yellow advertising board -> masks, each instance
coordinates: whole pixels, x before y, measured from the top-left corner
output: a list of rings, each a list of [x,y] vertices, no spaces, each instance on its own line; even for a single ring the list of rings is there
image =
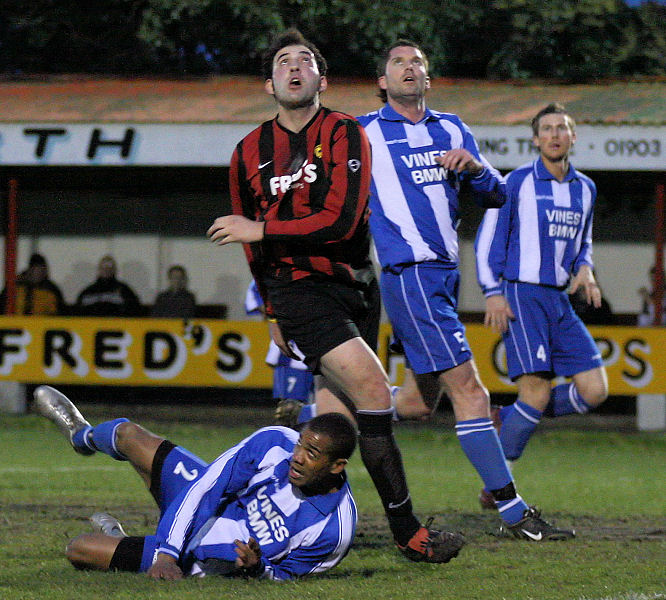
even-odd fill
[[[263,322],[212,320],[185,321],[174,319],[71,318],[67,317],[6,317],[0,317],[0,378],[28,383],[47,383],[157,386],[209,386],[267,388],[272,387],[272,371],[264,362],[269,342],[267,325]]]
[[[273,374],[264,361],[268,346],[268,331],[265,323],[252,321],[196,320],[185,322],[173,319],[140,319],[0,316],[0,379],[30,383],[147,386],[209,386],[243,388],[271,388]],[[616,395],[635,395],[641,393],[666,393],[666,328],[608,327],[590,327],[608,371],[610,393]],[[516,389],[506,376],[504,349],[500,337],[481,325],[468,325],[466,333],[483,381],[491,392],[512,392]],[[404,359],[389,350],[390,326],[382,325],[378,353],[394,384],[400,384],[404,373]]]

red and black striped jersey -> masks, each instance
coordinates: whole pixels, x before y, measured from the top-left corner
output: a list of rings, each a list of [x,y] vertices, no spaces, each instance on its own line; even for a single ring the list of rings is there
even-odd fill
[[[353,117],[322,107],[300,132],[294,133],[279,125],[277,118],[264,123],[245,137],[237,146],[232,157],[230,173],[230,189],[233,212],[256,221],[265,221],[265,235],[263,241],[244,245],[247,258],[269,314],[270,310],[265,291],[266,285],[280,285],[306,277],[326,277],[353,284],[357,279],[357,272],[370,266],[370,241],[368,223],[368,202],[371,173],[370,147],[364,130]]]

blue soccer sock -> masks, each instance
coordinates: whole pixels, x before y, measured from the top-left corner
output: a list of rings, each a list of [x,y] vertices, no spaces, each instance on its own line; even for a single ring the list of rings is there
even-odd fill
[[[553,388],[550,401],[544,412],[545,416],[556,417],[576,413],[585,414],[591,409],[590,405],[582,398],[573,382],[559,385]]]
[[[71,439],[72,444],[76,449],[90,450],[94,452],[98,450],[92,444],[90,437],[93,427],[91,426],[87,426],[75,432]]]
[[[297,418],[297,423],[302,424],[306,423],[316,416],[317,412],[316,409],[316,405],[314,402],[310,404],[305,404],[301,409]]]
[[[117,460],[123,461],[128,459],[118,452],[116,445],[116,429],[121,424],[129,420],[125,418],[117,418],[117,419],[105,422],[93,427],[88,439],[92,441],[92,446],[97,450],[106,454]]]
[[[541,412],[537,409],[517,399],[517,401],[511,405],[502,418],[502,422],[499,437],[506,459],[512,461],[517,460],[522,454],[532,434],[539,423],[541,416]]]
[[[491,421],[486,418],[481,418],[458,422],[455,427],[458,438],[464,452],[481,477],[486,489],[491,491],[495,498],[497,507],[503,520],[510,524],[516,523],[522,519],[524,512],[528,507],[520,496],[516,494],[512,477],[502,450],[499,439]]]

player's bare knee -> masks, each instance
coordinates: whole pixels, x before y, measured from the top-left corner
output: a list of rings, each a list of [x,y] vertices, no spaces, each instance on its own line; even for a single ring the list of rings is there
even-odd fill
[[[580,395],[588,405],[593,408],[602,404],[608,398],[608,387],[602,383],[591,385],[583,390],[579,390]]]
[[[484,416],[489,415],[490,405],[490,396],[485,388],[480,388],[473,393],[470,397],[470,406],[474,408],[478,413],[484,415]]]
[[[471,380],[461,389],[461,393],[465,402],[470,406],[472,406],[483,412],[487,412],[490,401],[490,397],[487,389],[476,380]]]
[[[349,394],[357,409],[372,410],[388,410],[391,406],[391,396],[390,387],[388,381],[380,378],[374,378],[366,381],[363,387],[356,390]]]
[[[453,405],[457,416],[465,419],[489,417],[490,398],[486,388],[480,385],[473,385],[469,386],[465,386],[456,390],[449,390],[449,397]]]
[[[65,555],[68,561],[75,567],[79,569],[83,569],[89,566],[88,542],[89,536],[88,534],[82,534],[70,540],[65,549]]]
[[[115,434],[115,439],[116,447],[121,454],[128,456],[131,452],[132,448],[138,444],[142,444],[150,434],[142,426],[130,421],[122,422],[116,429]]]
[[[116,440],[116,444],[128,443],[135,439],[142,431],[146,431],[142,427],[131,421],[127,421],[119,424],[115,432]]]

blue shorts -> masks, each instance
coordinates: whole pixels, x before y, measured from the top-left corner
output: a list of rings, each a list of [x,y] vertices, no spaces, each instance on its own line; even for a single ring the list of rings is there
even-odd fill
[[[410,366],[417,375],[448,370],[471,359],[472,355],[465,337],[465,329],[457,314],[457,305],[459,274],[457,270],[446,267],[439,263],[425,262],[407,266],[400,271],[382,271],[381,290],[384,305],[392,325],[394,334],[401,342]]]
[[[159,462],[162,463],[159,479],[154,478],[151,484],[151,492],[157,502],[162,515],[172,501],[177,497],[181,490],[200,477],[209,464],[180,446],[169,446],[170,450],[167,454],[160,455],[160,450],[167,446],[162,445],[158,451],[153,468],[159,468]],[[139,572],[146,572],[153,563],[157,546],[157,539],[155,535],[150,535],[145,537]]]
[[[521,282],[503,282],[504,293],[515,316],[515,320],[509,321],[509,328],[503,337],[505,345],[509,378],[514,380],[524,374],[544,372],[554,376],[569,376],[602,366],[601,355],[590,333],[572,308],[566,292],[554,288]]]
[[[307,403],[311,402],[313,393],[314,379],[313,375],[310,371],[286,366],[278,366],[274,368],[273,379],[273,398],[278,399],[292,399]]]

